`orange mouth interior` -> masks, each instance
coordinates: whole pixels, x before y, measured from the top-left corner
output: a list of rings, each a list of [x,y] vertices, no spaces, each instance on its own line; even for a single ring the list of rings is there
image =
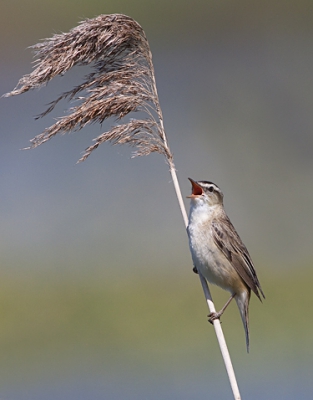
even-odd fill
[[[192,193],[190,197],[194,197],[201,196],[203,192],[202,188],[194,181],[193,180],[189,178],[190,181],[192,185]]]

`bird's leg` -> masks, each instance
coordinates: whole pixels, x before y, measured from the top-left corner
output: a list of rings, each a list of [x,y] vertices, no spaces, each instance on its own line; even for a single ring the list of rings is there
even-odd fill
[[[212,324],[215,319],[220,319],[220,318],[232,300],[235,296],[237,294],[233,294],[226,303],[223,307],[219,312],[213,312],[208,315],[209,319],[208,321]]]

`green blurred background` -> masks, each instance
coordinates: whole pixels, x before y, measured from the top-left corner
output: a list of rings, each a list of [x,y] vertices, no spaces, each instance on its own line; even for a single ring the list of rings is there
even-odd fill
[[[198,278],[193,273],[184,227],[165,162],[158,154],[131,160],[131,149],[103,145],[83,164],[75,165],[81,153],[106,126],[92,126],[72,135],[57,138],[34,151],[19,151],[69,106],[62,103],[53,115],[37,121],[32,118],[61,92],[78,83],[85,72],[78,69],[50,83],[46,88],[14,98],[1,99],[0,114],[1,143],[0,338],[0,397],[14,399],[175,399],[232,398],[214,333],[206,318],[207,311]],[[168,135],[184,197],[190,193],[188,178],[213,180],[222,188],[228,213],[252,255],[266,298],[263,305],[253,296],[250,309],[251,351],[246,355],[243,327],[234,303],[223,317],[223,326],[243,397],[247,399],[311,399],[313,391],[312,372],[313,360],[311,304],[312,260],[313,78],[313,1],[229,1],[224,0],[164,1],[0,0],[1,63],[0,94],[11,91],[21,76],[31,70],[32,54],[27,47],[54,33],[68,31],[82,19],[108,13],[125,13],[136,19],[145,30],[152,50],[160,99]],[[212,287],[212,292],[217,308],[223,304],[229,294]]]

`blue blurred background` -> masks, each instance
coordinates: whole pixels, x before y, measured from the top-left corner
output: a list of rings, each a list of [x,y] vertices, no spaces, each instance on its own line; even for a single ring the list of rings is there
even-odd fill
[[[0,326],[0,398],[17,400],[56,399],[195,399],[232,397],[212,327],[207,322],[207,311],[198,278],[193,273],[184,226],[166,164],[160,155],[131,159],[131,148],[102,145],[84,164],[74,164],[94,137],[107,129],[106,125],[88,127],[78,133],[56,138],[34,151],[19,151],[69,106],[61,103],[53,115],[37,121],[32,118],[60,93],[78,83],[86,70],[77,69],[51,82],[46,88],[16,97],[0,100],[1,157]],[[313,91],[313,4],[311,0],[289,1],[171,0],[145,1],[1,0],[0,26],[1,42],[0,94],[12,90],[21,76],[31,71],[32,53],[27,47],[55,33],[68,31],[82,19],[110,13],[127,13],[140,23],[148,36],[153,56],[158,89],[166,127],[184,197],[191,192],[187,177],[215,181],[224,192],[226,210],[252,255],[266,298],[263,305],[252,297],[250,308],[251,351],[246,355],[244,333],[236,305],[232,304],[222,320],[243,399],[312,399],[313,322],[311,316],[312,249]],[[218,309],[229,295],[216,288],[211,289]]]

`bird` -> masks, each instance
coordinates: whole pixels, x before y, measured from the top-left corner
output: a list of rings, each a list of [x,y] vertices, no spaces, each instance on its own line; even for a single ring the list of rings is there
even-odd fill
[[[209,282],[218,286],[231,293],[230,298],[219,312],[211,313],[208,316],[211,323],[216,319],[220,318],[230,303],[235,298],[241,317],[245,332],[247,353],[249,350],[250,337],[249,332],[249,303],[252,290],[260,301],[265,297],[249,253],[226,213],[224,207],[222,190],[211,181],[198,181],[188,178],[192,186],[192,192],[190,196],[190,205],[189,220],[187,228],[190,249],[194,266],[194,272],[199,273]]]

